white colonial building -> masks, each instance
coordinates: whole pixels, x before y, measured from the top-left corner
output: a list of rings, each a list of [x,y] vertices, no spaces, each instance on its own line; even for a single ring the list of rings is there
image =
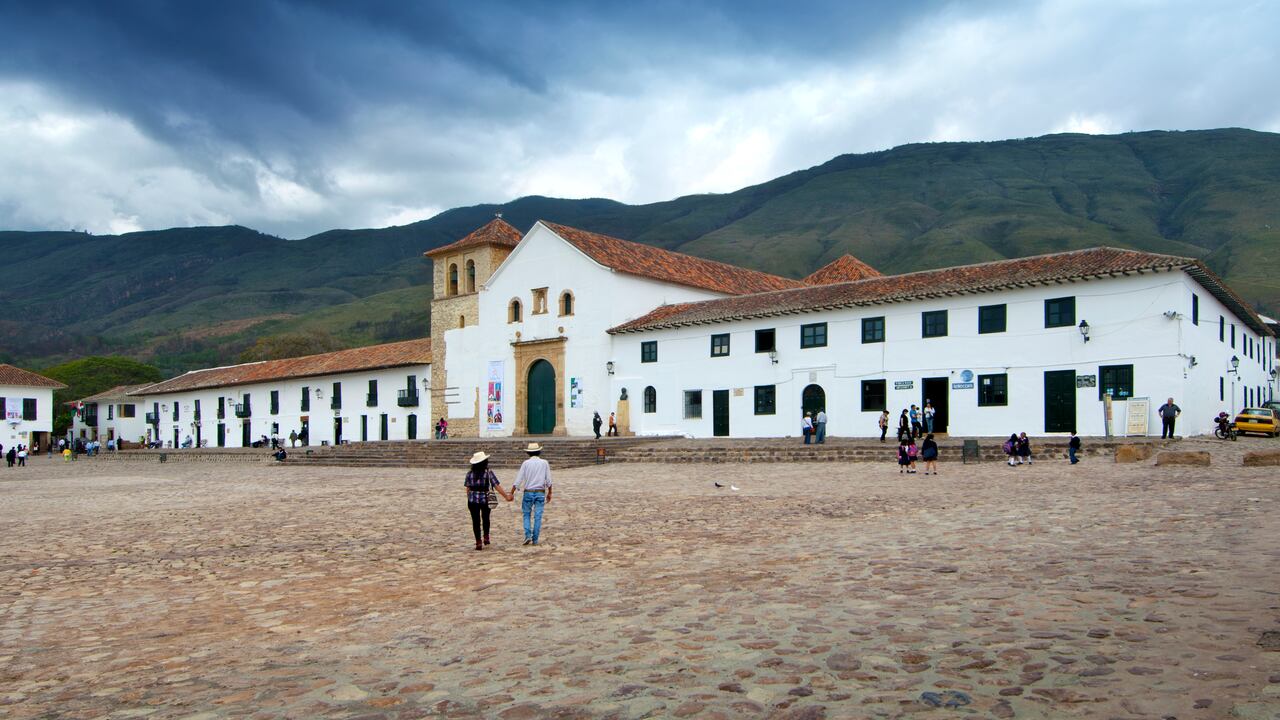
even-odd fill
[[[167,447],[246,447],[266,436],[287,439],[294,432],[301,437],[300,444],[334,444],[346,441],[427,439],[432,425],[421,391],[429,386],[431,363],[431,339],[420,339],[295,358],[250,363],[192,371],[160,383],[130,388],[119,388],[84,400],[85,410],[73,425],[73,435],[104,440],[114,437],[130,442],[161,442]]]
[[[1178,434],[1206,433],[1216,412],[1259,404],[1273,394],[1275,335],[1255,313],[1199,260],[1127,250],[1099,248],[886,277],[847,255],[800,282],[544,222],[523,235],[499,218],[461,240],[428,253],[435,263],[433,415],[447,415],[456,435],[590,434],[593,414],[617,412],[623,432],[658,435],[766,437],[798,435],[803,411],[826,410],[829,435],[878,436],[878,414],[887,408],[895,425],[902,409],[929,401],[938,409],[937,428],[955,436],[1045,435],[1075,430],[1085,435],[1159,433],[1155,409],[1171,396],[1183,411]]]
[[[150,383],[118,386],[70,404],[77,409],[73,417],[72,436],[87,441],[99,441],[105,444],[110,441],[139,444],[147,441],[147,426],[141,404],[141,399],[130,394],[148,387]]]
[[[0,364],[0,441],[6,450],[19,444],[33,448],[46,449],[49,445],[54,413],[53,407],[53,391],[67,387],[58,381],[6,364]]]

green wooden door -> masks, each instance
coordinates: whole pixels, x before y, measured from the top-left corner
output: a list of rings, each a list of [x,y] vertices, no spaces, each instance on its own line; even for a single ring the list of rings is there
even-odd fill
[[[1045,371],[1044,376],[1045,432],[1069,432],[1075,428],[1076,418],[1076,379],[1074,370],[1063,370],[1061,371]]]
[[[226,427],[224,423],[218,423],[217,428],[217,447],[225,447],[226,439]]]
[[[417,438],[417,414],[410,414],[407,418],[407,439],[414,440]]]
[[[715,390],[713,393],[713,435],[717,437],[726,437],[730,435],[729,400],[729,390]]]
[[[546,360],[537,360],[529,370],[527,388],[527,432],[532,435],[549,434],[554,430],[556,421],[556,381],[554,368]]]

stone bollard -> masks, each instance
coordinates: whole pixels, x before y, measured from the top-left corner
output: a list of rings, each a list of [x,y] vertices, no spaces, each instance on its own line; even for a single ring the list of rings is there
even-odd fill
[[[1159,466],[1170,465],[1199,466],[1210,466],[1210,454],[1205,451],[1165,451],[1159,453],[1156,457],[1155,465]]]
[[[1115,463],[1134,463],[1143,462],[1151,458],[1155,453],[1155,449],[1152,445],[1146,444],[1125,444],[1117,447],[1115,453]]]
[[[1251,451],[1245,454],[1243,461],[1243,466],[1250,467],[1280,466],[1280,451],[1274,450],[1268,450],[1266,451]]]

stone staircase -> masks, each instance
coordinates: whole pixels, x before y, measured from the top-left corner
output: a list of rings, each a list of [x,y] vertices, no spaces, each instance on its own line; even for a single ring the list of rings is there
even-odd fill
[[[479,449],[491,454],[491,467],[515,468],[528,457],[524,450],[531,438],[462,438],[443,440],[411,441],[379,441],[290,449],[287,463],[356,467],[404,467],[465,468],[470,457]],[[597,441],[593,438],[536,438],[545,447],[541,455],[557,468],[579,467],[597,463],[598,449],[603,449],[605,461],[612,461],[616,453],[639,444],[650,444],[661,441],[651,437],[606,438]]]
[[[609,458],[611,462],[655,463],[810,462],[896,462],[897,446],[890,437],[883,445],[876,439],[830,438],[822,445],[804,445],[799,438],[761,438],[757,439],[675,439],[628,446],[620,449]],[[978,462],[1003,462],[1006,458],[1002,448],[1005,438],[941,438],[939,442],[939,463],[962,462],[963,446],[966,439],[978,441]],[[1125,439],[1082,438],[1080,457],[1112,457],[1117,446],[1127,444],[1150,443],[1162,448],[1164,441],[1143,438]],[[1064,438],[1032,438],[1032,460],[1058,460],[1066,458],[1068,439]]]
[[[702,439],[631,437],[623,438],[538,438],[544,449],[542,456],[558,468],[581,467],[596,464],[598,448],[604,450],[604,462],[650,463],[817,462],[895,462],[897,449],[891,438],[883,444],[874,439],[830,438],[822,445],[804,445],[798,438]],[[527,456],[524,450],[530,438],[467,438],[446,440],[369,442],[291,449],[287,463],[355,467],[404,467],[465,468],[470,457],[477,449],[490,453],[492,467],[516,468]],[[961,462],[965,439],[978,441],[978,462],[1003,462],[1002,438],[943,438],[939,440],[940,463]],[[1083,438],[1081,457],[1112,457],[1119,445],[1147,443],[1163,448],[1163,440],[1142,438]],[[1059,460],[1066,457],[1067,438],[1032,439],[1033,460]]]

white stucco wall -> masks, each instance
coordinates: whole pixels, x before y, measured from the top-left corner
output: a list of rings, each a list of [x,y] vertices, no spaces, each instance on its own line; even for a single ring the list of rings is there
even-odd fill
[[[303,416],[308,417],[310,430],[309,444],[334,443],[336,418],[342,421],[342,440],[361,442],[361,417],[367,417],[369,442],[380,440],[381,414],[388,415],[388,440],[407,440],[409,415],[417,415],[416,439],[425,440],[431,436],[432,419],[421,380],[430,377],[430,364],[424,364],[383,370],[337,374],[175,393],[149,394],[138,398],[140,417],[159,409],[159,440],[171,444],[177,429],[180,444],[189,435],[195,440],[194,400],[201,400],[200,436],[207,447],[217,447],[217,425],[224,424],[226,447],[242,447],[243,423],[248,422],[251,441],[273,434],[273,425],[278,426],[277,434],[288,443],[289,432],[301,430]],[[419,407],[398,406],[398,390],[407,389],[410,374],[419,394]],[[235,404],[243,402],[245,394],[249,395],[251,416],[243,419],[235,416]],[[342,406],[338,411],[331,408],[333,382],[341,382]],[[378,392],[375,406],[367,406],[368,380],[377,380]],[[272,390],[280,391],[278,413],[271,414],[270,394]],[[225,398],[225,418],[218,420],[218,397]],[[310,399],[310,409],[303,412],[301,399],[304,387]],[[179,406],[178,421],[173,419],[174,402]],[[152,429],[145,425],[141,433],[145,434]],[[136,441],[138,437],[126,436],[127,440]]]
[[[827,392],[828,434],[840,436],[878,436],[878,413],[861,411],[861,380],[886,379],[891,432],[901,411],[911,404],[923,405],[922,378],[946,377],[951,435],[994,436],[1023,432],[1045,435],[1044,371],[1073,369],[1077,375],[1100,376],[1100,365],[1134,365],[1134,396],[1151,398],[1150,432],[1160,434],[1155,410],[1170,395],[1184,409],[1179,434],[1207,432],[1219,407],[1230,410],[1230,403],[1218,402],[1218,377],[1226,377],[1229,391],[1234,376],[1224,375],[1232,353],[1238,354],[1243,322],[1231,316],[1198,283],[1180,272],[1118,278],[933,300],[617,335],[615,389],[626,387],[633,398],[632,429],[645,434],[712,435],[712,390],[729,389],[731,436],[795,436],[800,434],[802,388],[815,382]],[[973,389],[952,389],[967,369],[975,375],[1008,374],[1008,406],[978,407],[976,381]],[[1104,434],[1103,404],[1096,387],[1077,388],[1076,427],[1082,435]],[[1075,321],[1087,320],[1091,341],[1084,342],[1077,327],[1044,328],[1044,300],[1072,295],[1076,298]],[[1007,332],[978,335],[978,306],[1007,303]],[[948,309],[948,336],[921,338],[921,312]],[[778,364],[754,352],[754,330],[773,327],[777,334]],[[800,325],[828,322],[828,346],[800,349]],[[775,384],[777,397],[776,415],[754,415],[754,386]],[[1269,378],[1264,362],[1242,360],[1238,383],[1266,388]],[[861,319],[885,316],[886,342],[863,344],[861,341]],[[703,389],[703,415],[700,421],[683,419],[683,390]],[[1217,340],[1217,314],[1237,324],[1237,350]],[[731,356],[710,358],[710,335],[731,333]],[[658,363],[640,363],[641,342],[658,340]],[[643,413],[643,387],[653,385],[658,393],[657,413]],[[1124,434],[1127,402],[1114,403],[1113,433]],[[1191,292],[1200,296],[1200,326],[1190,325]],[[911,383],[910,389],[895,389],[895,382]]]
[[[11,424],[6,418],[0,418],[0,443],[7,449],[18,444],[31,445],[32,433],[42,432],[47,433],[52,431],[53,409],[53,389],[21,386],[0,385],[0,397],[4,397],[9,402],[16,402],[19,413],[22,411],[22,399],[36,399],[36,417],[33,421],[20,419]]]
[[[500,430],[488,430],[482,422],[481,435],[491,436],[512,435],[515,425],[515,391],[517,379],[512,345],[519,331],[521,342],[565,336],[565,378],[557,377],[557,390],[564,402],[566,427],[570,435],[590,434],[592,415],[598,410],[604,419],[616,408],[617,392],[611,389],[606,363],[614,359],[613,342],[606,329],[647,313],[658,305],[723,297],[717,293],[644,279],[603,267],[541,225],[535,225],[479,292],[479,326],[446,333],[448,378],[460,402],[449,407],[452,417],[471,417],[474,412],[476,392],[480,391],[481,413],[486,400],[488,361],[504,361],[504,427]],[[548,287],[548,313],[533,314],[532,289]],[[560,316],[559,298],[566,289],[574,294],[574,315]],[[520,323],[508,323],[508,306],[513,297],[521,301],[524,315]],[[577,378],[583,390],[579,408],[570,407],[570,378]]]

